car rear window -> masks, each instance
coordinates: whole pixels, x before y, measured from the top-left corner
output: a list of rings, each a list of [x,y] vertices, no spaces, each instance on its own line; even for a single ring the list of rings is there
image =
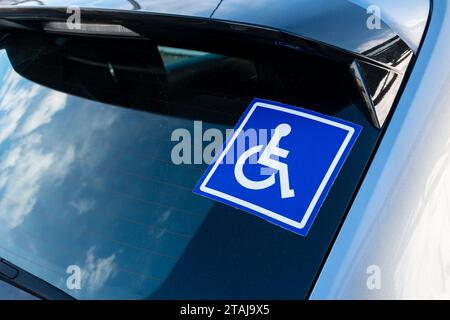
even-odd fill
[[[0,281],[0,296],[2,300],[38,300],[40,299],[32,295],[27,292],[20,289],[11,285],[8,283],[1,280]]]
[[[271,51],[229,49],[226,53],[211,47],[208,51],[145,40],[129,40],[23,33],[15,33],[4,38],[0,58],[0,256],[58,287],[77,298],[86,299],[244,298],[289,299],[306,297],[355,191],[379,135],[363,111],[347,65],[287,50]],[[255,97],[291,104],[348,120],[363,126],[363,131],[333,186],[308,236],[302,237],[249,214],[194,194],[192,190],[215,154],[207,147],[214,143],[221,145],[250,102]],[[218,130],[224,139],[214,142],[207,130]],[[190,147],[182,149],[181,141]]]

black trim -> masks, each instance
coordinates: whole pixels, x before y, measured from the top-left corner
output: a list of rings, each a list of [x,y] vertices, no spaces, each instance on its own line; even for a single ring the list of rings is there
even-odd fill
[[[309,39],[296,34],[274,28],[261,25],[242,23],[216,19],[168,14],[122,10],[87,8],[81,8],[82,23],[101,23],[120,24],[139,34],[144,38],[154,39],[160,42],[167,39],[176,39],[178,45],[193,44],[193,40],[197,40],[196,47],[200,44],[221,45],[225,48],[231,46],[236,47],[261,46],[299,51],[335,61],[350,63],[357,59],[368,62],[380,67],[392,69],[390,65],[378,61],[370,57],[327,44],[313,39]],[[20,28],[42,32],[44,22],[66,22],[69,15],[66,7],[6,7],[0,9],[0,28],[9,29],[16,29]]]

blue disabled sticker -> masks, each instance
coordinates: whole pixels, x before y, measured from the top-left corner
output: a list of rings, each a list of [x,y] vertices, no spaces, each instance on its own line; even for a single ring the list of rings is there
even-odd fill
[[[362,127],[346,121],[300,108],[254,98],[215,160],[208,168],[195,188],[193,192],[251,213],[282,227],[301,235],[306,236],[329,190],[360,132]]]

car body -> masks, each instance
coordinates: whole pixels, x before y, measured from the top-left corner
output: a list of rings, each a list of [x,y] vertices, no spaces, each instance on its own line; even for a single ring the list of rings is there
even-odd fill
[[[446,122],[450,64],[447,60],[450,9],[445,1],[398,1],[331,0],[241,1],[83,1],[75,5],[67,1],[54,0],[40,3],[5,1],[0,9],[2,36],[0,104],[0,164],[0,227],[2,267],[11,274],[5,280],[42,298],[117,299],[319,299],[448,298],[447,282],[449,278],[447,184],[447,155],[449,132]],[[195,156],[174,161],[174,148],[185,133],[192,134],[193,154],[212,141],[211,134],[232,128],[250,101],[255,97],[294,105],[361,125],[362,132],[323,203],[310,232],[304,238],[228,206],[194,195],[192,189],[210,162]]]

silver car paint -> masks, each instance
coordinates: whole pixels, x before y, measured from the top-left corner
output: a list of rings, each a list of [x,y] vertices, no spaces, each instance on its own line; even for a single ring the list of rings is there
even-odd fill
[[[450,120],[450,4],[443,0],[435,0],[433,7],[431,22],[414,69],[382,142],[315,287],[311,299],[346,299],[350,298],[365,299],[450,298]],[[379,277],[379,286],[372,286],[373,276]]]

